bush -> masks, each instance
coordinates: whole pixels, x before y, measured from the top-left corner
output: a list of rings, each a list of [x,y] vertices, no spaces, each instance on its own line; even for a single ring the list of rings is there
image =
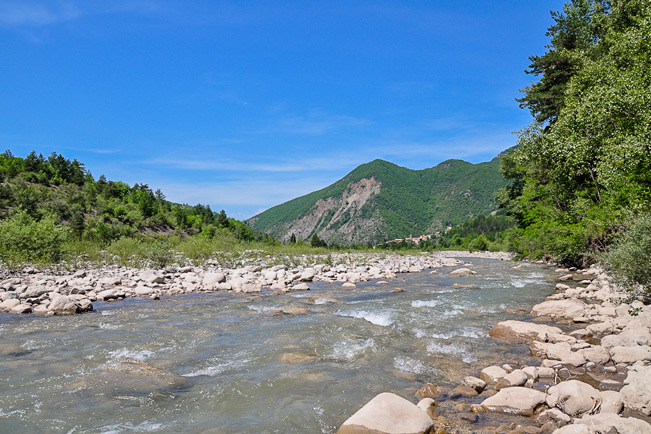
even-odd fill
[[[6,263],[45,262],[51,262],[59,260],[61,256],[63,243],[67,236],[67,229],[54,223],[53,217],[37,221],[25,212],[21,211],[9,219],[0,222],[0,258]]]
[[[482,234],[475,238],[468,244],[468,248],[470,252],[475,251],[484,251],[488,250],[488,247],[489,243],[486,237]]]
[[[629,219],[626,225],[617,234],[608,252],[600,256],[605,268],[615,279],[622,286],[637,295],[651,296],[651,215],[647,214],[634,219]]]

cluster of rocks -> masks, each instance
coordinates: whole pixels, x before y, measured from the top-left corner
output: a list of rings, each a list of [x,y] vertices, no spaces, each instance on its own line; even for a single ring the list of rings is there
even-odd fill
[[[538,366],[521,366],[516,369],[508,365],[487,367],[480,371],[479,378],[467,375],[453,391],[427,383],[415,395],[422,400],[416,404],[395,395],[390,398],[383,394],[376,397],[343,424],[338,433],[414,433],[477,432],[452,425],[442,410],[446,405],[456,411],[456,419],[472,425],[482,421],[482,433],[537,434],[651,433],[651,317],[651,308],[638,301],[628,304],[622,302],[621,295],[610,284],[606,275],[596,267],[563,275],[556,288],[558,292],[532,309],[533,322],[515,321],[500,322],[488,333],[494,338],[510,343],[529,343],[532,355],[541,359]],[[498,423],[500,414],[510,417],[519,416],[521,422]],[[560,327],[542,322],[556,321]],[[563,274],[571,270],[558,269]],[[579,284],[571,285],[577,279]]]
[[[377,255],[359,254],[333,254],[328,258],[322,257],[323,262],[314,261],[310,264],[295,267],[254,265],[232,269],[211,265],[204,267],[172,267],[161,270],[129,268],[116,266],[79,270],[73,273],[38,272],[32,268],[0,280],[0,313],[59,315],[85,312],[93,309],[92,303],[96,301],[115,301],[130,297],[148,297],[155,300],[165,296],[198,292],[229,291],[238,293],[257,292],[267,289],[280,293],[295,290],[308,290],[310,283],[315,281],[340,282],[344,287],[354,288],[357,283],[375,279],[392,279],[399,273],[420,272],[425,269],[458,265],[460,261],[453,258],[454,251],[424,256]]]

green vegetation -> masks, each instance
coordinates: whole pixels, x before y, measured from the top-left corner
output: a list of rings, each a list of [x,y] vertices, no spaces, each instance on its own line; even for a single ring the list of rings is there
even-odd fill
[[[37,264],[74,263],[85,260],[134,265],[150,264],[164,266],[176,260],[179,253],[193,260],[206,259],[222,248],[232,252],[239,250],[239,244],[256,243],[263,245],[276,243],[272,238],[234,219],[229,219],[224,211],[215,214],[207,205],[190,206],[168,202],[160,190],[154,192],[145,184],[130,186],[121,182],[108,181],[103,175],[96,181],[78,160],[71,161],[55,153],[46,158],[33,152],[25,158],[16,157],[10,151],[0,154],[0,259],[4,264],[12,267],[27,263]]]
[[[376,232],[365,235],[361,242],[381,243],[388,239],[403,237],[410,234],[424,234],[444,227],[448,224],[458,225],[475,216],[489,213],[496,208],[494,193],[508,183],[499,172],[499,157],[491,161],[474,165],[460,160],[449,160],[429,169],[412,170],[381,160],[376,160],[358,167],[343,178],[330,186],[272,208],[250,219],[249,224],[280,239],[286,238],[290,224],[310,213],[318,201],[330,198],[341,198],[350,185],[365,179],[374,179],[381,184],[380,192],[369,200],[355,216],[347,215],[333,226],[339,227],[352,218],[356,220],[366,219],[380,222]],[[307,238],[321,231],[332,219],[334,211],[321,220]],[[334,237],[327,242],[343,242]]]
[[[635,295],[644,295],[651,296],[651,215],[647,214],[627,221],[607,252],[600,257],[607,269],[616,279],[618,283],[629,290]]]
[[[525,89],[521,103],[530,109],[537,121],[520,133],[519,146],[502,158],[502,172],[512,183],[497,194],[498,201],[515,220],[517,227],[510,236],[511,247],[525,257],[554,259],[563,264],[581,266],[593,261],[614,242],[612,253],[606,256],[614,269],[626,275],[629,281],[645,284],[643,276],[614,263],[632,253],[629,233],[643,228],[632,223],[650,212],[651,185],[651,4],[647,0],[573,0],[567,2],[562,12],[553,14],[555,24],[548,29],[551,42],[543,56],[533,56],[529,73],[542,77],[537,83]]]
[[[409,241],[402,241],[398,243],[389,242],[382,245],[384,249],[399,250],[421,250],[425,251],[444,250],[494,251],[507,251],[509,246],[507,239],[508,232],[513,226],[512,218],[502,215],[483,215],[472,219],[461,225],[452,228],[438,237],[434,237],[428,240],[422,241],[417,244]]]

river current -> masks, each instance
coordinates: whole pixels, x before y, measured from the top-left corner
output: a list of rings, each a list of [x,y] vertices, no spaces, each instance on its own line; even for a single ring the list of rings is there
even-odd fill
[[[527,345],[508,345],[491,340],[486,333],[500,320],[526,318],[529,309],[553,291],[552,271],[539,265],[523,263],[518,269],[513,262],[471,258],[467,259],[476,275],[464,277],[448,277],[449,268],[400,275],[384,286],[372,281],[358,284],[356,289],[343,289],[336,283],[313,283],[310,291],[273,295],[267,293],[241,295],[226,293],[196,294],[164,298],[159,301],[131,299],[115,303],[95,303],[95,312],[80,315],[48,317],[0,315],[0,433],[261,433],[335,433],[340,424],[378,393],[389,390],[415,402],[414,392],[425,383],[454,387],[464,375],[478,375],[480,369],[493,363],[522,362],[529,358]],[[142,361],[169,374],[170,384],[104,370],[105,365],[127,359]]]

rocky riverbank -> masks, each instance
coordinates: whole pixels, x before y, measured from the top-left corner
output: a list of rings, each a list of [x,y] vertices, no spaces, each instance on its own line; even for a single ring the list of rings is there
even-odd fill
[[[485,252],[437,252],[429,255],[409,256],[380,253],[376,254],[336,253],[328,255],[306,256],[291,259],[290,264],[265,265],[278,262],[277,258],[267,257],[260,260],[253,256],[236,268],[228,268],[209,262],[204,266],[169,267],[165,269],[144,269],[113,266],[80,269],[73,272],[38,270],[29,268],[16,272],[0,271],[0,313],[51,315],[60,315],[80,313],[92,310],[94,301],[116,301],[131,297],[145,297],[156,299],[166,296],[199,292],[228,291],[235,293],[253,293],[268,290],[279,292],[307,290],[312,282],[341,282],[342,286],[354,288],[355,284],[373,279],[392,279],[399,273],[420,272],[427,269],[458,265],[457,257],[488,257],[498,259],[511,259],[510,254]]]
[[[623,302],[623,295],[612,286],[604,273],[596,267],[585,270],[558,269],[560,283],[556,285],[557,293],[532,308],[530,321],[505,321],[497,324],[489,333],[491,337],[512,344],[528,342],[532,355],[541,358],[538,366],[489,366],[472,376],[465,376],[457,387],[451,390],[431,384],[424,385],[415,395],[421,399],[417,404],[396,395],[384,393],[375,397],[342,425],[337,433],[447,433],[538,434],[651,433],[651,308],[638,301],[628,304]]]

